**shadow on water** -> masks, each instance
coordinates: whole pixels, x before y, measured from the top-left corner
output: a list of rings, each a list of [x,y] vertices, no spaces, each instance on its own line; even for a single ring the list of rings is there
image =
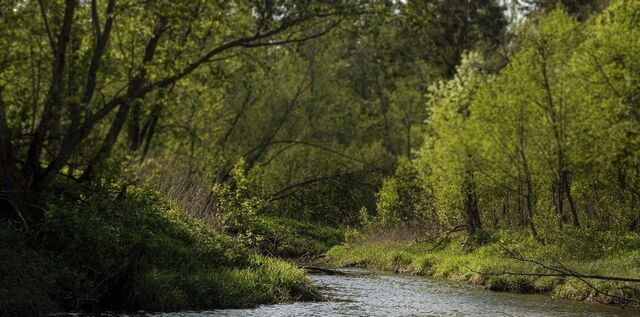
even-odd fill
[[[411,276],[371,274],[365,270],[349,269],[344,271],[348,275],[310,275],[318,289],[330,299],[325,302],[301,302],[271,305],[264,305],[251,309],[231,309],[194,312],[180,312],[145,314],[141,316],[166,317],[192,317],[215,316],[227,317],[280,316],[454,316],[640,316],[640,311],[635,309],[624,309],[603,305],[556,300],[544,295],[526,295],[485,291],[478,288],[467,285],[432,279]],[[126,315],[110,314],[101,316],[128,316]]]

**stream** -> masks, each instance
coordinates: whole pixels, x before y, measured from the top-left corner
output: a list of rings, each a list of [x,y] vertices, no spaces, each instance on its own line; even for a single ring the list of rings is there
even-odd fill
[[[639,310],[629,308],[623,309],[616,307],[554,299],[546,295],[527,295],[487,291],[470,285],[420,277],[401,275],[386,275],[372,274],[363,270],[350,269],[345,271],[349,275],[311,275],[312,280],[322,293],[328,296],[330,300],[325,302],[298,302],[285,304],[265,305],[250,309],[230,309],[193,312],[154,313],[143,316],[164,317],[197,317],[210,316],[233,317],[258,316],[426,316],[640,316]]]

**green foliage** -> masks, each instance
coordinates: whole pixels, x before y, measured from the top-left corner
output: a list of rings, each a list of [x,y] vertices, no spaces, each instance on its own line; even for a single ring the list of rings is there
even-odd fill
[[[460,212],[463,208],[464,188],[468,172],[474,170],[475,156],[475,134],[468,120],[475,112],[473,102],[477,90],[489,79],[483,70],[483,61],[481,56],[475,52],[464,56],[462,63],[459,67],[456,77],[448,81],[441,81],[430,88],[429,108],[431,115],[427,123],[429,129],[424,146],[421,151],[420,166],[422,165],[425,182],[424,186],[433,190],[433,202],[439,221],[447,225],[458,224],[463,216]]]
[[[80,202],[55,201],[50,204],[45,235],[48,239],[43,243],[49,248],[67,255],[71,258],[73,254],[107,268],[126,255],[129,247],[137,243],[142,243],[148,246],[150,254],[157,256],[148,260],[157,265],[164,263],[171,266],[179,265],[187,267],[203,263],[218,266],[229,263],[238,263],[246,254],[233,254],[239,249],[233,248],[235,242],[229,237],[212,230],[199,221],[174,208],[156,193],[134,187],[128,189],[124,198],[114,198],[115,192],[110,191],[86,192],[75,192],[83,197]],[[85,241],[81,246],[73,241]]]
[[[429,93],[427,132],[418,165],[424,188],[431,189],[438,222],[446,226],[458,225],[465,219],[466,199],[470,190],[475,195],[483,226],[491,230],[499,228],[525,228],[538,239],[554,239],[557,234],[571,234],[567,226],[609,230],[613,233],[638,230],[637,195],[637,127],[629,108],[636,103],[638,69],[633,57],[638,55],[637,37],[640,27],[636,18],[640,8],[635,1],[614,1],[601,15],[585,22],[578,22],[560,9],[524,22],[517,29],[517,50],[505,67],[496,74],[487,75],[485,63],[479,54],[471,53],[464,58],[454,78],[433,85]]]
[[[250,221],[256,217],[260,209],[264,208],[265,203],[258,194],[254,193],[254,187],[250,179],[245,172],[245,163],[242,159],[234,167],[231,171],[231,178],[230,183],[215,183],[212,189],[212,193],[215,197],[216,203],[215,209],[220,219],[220,223],[225,229],[230,230],[236,234],[250,234],[249,230],[245,227]]]
[[[317,255],[323,253],[333,246],[341,243],[344,239],[343,233],[338,229],[294,220],[289,218],[273,217],[257,217],[247,224],[249,230],[258,242],[257,246],[259,250],[265,254],[284,257],[299,257],[305,255]]]
[[[358,212],[358,220],[360,225],[365,228],[369,227],[374,224],[373,223],[373,218],[370,214],[366,207],[362,207]]]
[[[327,250],[332,246],[340,243],[343,239],[341,231],[333,228],[309,223],[288,218],[263,215],[266,203],[260,194],[254,191],[257,187],[245,173],[244,161],[240,161],[231,172],[231,183],[215,184],[212,192],[216,200],[215,210],[225,231],[234,235],[238,241],[265,254],[278,256],[289,257],[301,256],[307,254],[319,254]]]
[[[638,252],[618,245],[638,245],[640,189],[640,65],[640,1],[615,0],[598,16],[606,1],[532,1],[540,12],[525,18],[515,12],[510,28],[498,1],[311,1],[302,6],[296,1],[115,1],[24,1],[0,3],[0,214],[0,218],[25,219],[25,227],[36,224],[33,237],[27,237],[6,226],[0,227],[0,267],[5,273],[0,303],[1,312],[17,307],[24,314],[107,305],[120,279],[129,281],[130,305],[158,310],[216,306],[241,307],[290,299],[308,291],[308,282],[299,270],[286,263],[252,255],[258,253],[287,257],[321,253],[343,241],[361,242],[387,231],[425,236],[464,225],[472,236],[455,238],[434,250],[400,244],[334,248],[329,252],[338,258],[398,272],[406,271],[474,281],[492,289],[551,291],[565,297],[576,295],[564,280],[478,276],[468,268],[499,269],[497,240],[537,257],[558,256],[589,271],[604,272],[595,265],[618,266],[634,273]],[[530,269],[516,263],[504,263],[506,269]],[[462,242],[479,248],[460,252]],[[352,227],[345,231],[325,226]]]
[[[67,182],[56,185],[61,192],[49,192],[47,219],[36,243],[26,244],[27,238],[4,223],[0,231],[2,259],[0,265],[5,271],[11,273],[0,291],[11,295],[2,297],[0,308],[3,314],[26,315],[62,310],[106,308],[156,310],[225,307],[248,307],[256,304],[290,300],[299,296],[309,298],[313,293],[303,271],[290,264],[277,260],[257,257],[246,247],[242,237],[232,237],[217,231],[178,209],[154,192],[134,187],[119,192],[116,188],[78,188]],[[329,242],[331,233],[321,232],[316,238]],[[109,302],[114,292],[128,301]],[[117,282],[123,277],[131,286],[125,289]]]
[[[311,286],[303,270],[290,263],[257,256],[253,256],[247,268],[202,269],[197,271],[160,271],[156,269],[145,272],[142,283],[143,294],[142,305],[148,309],[157,310],[174,310],[187,308],[209,308],[213,307],[240,308],[252,307],[259,303],[271,303],[287,301],[294,299],[314,299],[310,292]]]
[[[599,12],[608,6],[609,1],[601,0],[528,0],[526,2],[534,12],[548,12],[558,8],[559,7],[566,11],[569,14],[580,20],[586,20],[591,15]]]
[[[374,219],[370,219],[365,209],[361,209],[360,217],[361,221],[361,225],[369,230],[400,229],[409,229],[418,230],[422,229],[432,221],[432,212],[430,196],[428,191],[422,185],[418,174],[418,170],[414,162],[407,160],[400,160],[393,176],[385,179],[378,194],[376,207],[377,213]]]
[[[401,217],[400,212],[400,198],[397,189],[398,185],[395,179],[390,178],[384,180],[382,188],[378,194],[377,209],[378,213],[375,220],[383,227],[397,227],[402,221],[406,220]]]

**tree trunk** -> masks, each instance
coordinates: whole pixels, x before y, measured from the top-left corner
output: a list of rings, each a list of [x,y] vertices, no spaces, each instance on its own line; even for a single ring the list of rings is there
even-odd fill
[[[146,44],[141,68],[136,76],[130,82],[127,92],[128,100],[120,105],[115,118],[99,150],[89,163],[87,168],[80,179],[85,180],[89,180],[93,175],[96,165],[102,162],[109,155],[119,136],[126,122],[132,107],[139,109],[140,105],[140,97],[134,97],[139,95],[139,91],[147,81],[147,70],[144,68],[153,60],[160,38],[166,29],[168,18],[161,15],[157,20],[153,35]],[[137,139],[136,135],[136,144],[138,144]],[[136,133],[138,136],[138,129]]]
[[[0,218],[5,219],[17,220],[28,232],[35,226],[42,223],[44,219],[44,210],[43,205],[37,194],[27,186],[17,165],[10,155],[6,151],[6,144],[2,144],[3,149],[0,152],[0,166],[1,164],[0,175],[1,180],[0,187]]]
[[[524,125],[520,123],[519,136],[519,143],[518,150],[522,166],[522,171],[524,175],[525,191],[524,195],[526,203],[526,223],[535,239],[539,241],[539,237],[535,225],[533,221],[535,201],[534,192],[533,182],[531,172],[528,163],[527,157],[525,151],[525,132]]]
[[[534,208],[533,187],[530,179],[527,179],[526,186],[526,191],[525,195],[526,197],[527,215],[526,219],[530,230],[533,236],[536,240],[539,240],[539,236],[536,229],[535,225],[533,221],[534,212]]]
[[[83,181],[91,180],[94,175],[96,166],[103,162],[106,157],[108,156],[116,142],[119,135],[126,121],[130,107],[128,102],[124,104],[121,104],[112,123],[103,143],[98,151],[88,164],[80,179]]]
[[[65,0],[65,8],[63,22],[54,49],[54,58],[52,68],[51,80],[40,122],[33,133],[27,152],[26,162],[23,167],[23,175],[31,187],[37,188],[37,182],[36,178],[40,177],[41,168],[40,164],[40,160],[45,144],[45,140],[55,122],[59,120],[60,112],[60,103],[61,95],[64,85],[64,75],[67,64],[67,47],[70,41],[73,22],[75,14],[76,4],[76,0]]]
[[[564,185],[564,190],[566,194],[567,199],[569,203],[570,211],[573,223],[575,227],[579,228],[580,224],[578,216],[577,211],[572,195],[571,190],[570,179],[570,175],[569,171],[565,170],[562,173],[562,182]]]
[[[129,146],[129,150],[133,152],[137,152],[141,145],[142,138],[141,133],[141,123],[142,111],[141,102],[137,101],[137,102],[132,103],[130,117],[128,121],[128,131],[127,131]]]
[[[552,184],[551,189],[554,201],[554,207],[558,216],[558,225],[561,230],[564,225],[568,223],[568,219],[564,213],[563,206],[563,191],[559,188],[561,187],[557,181]]]
[[[151,142],[155,134],[157,126],[161,113],[161,107],[159,103],[154,106],[152,110],[151,115],[145,127],[143,135],[144,136],[143,147],[142,152],[140,156],[140,161],[144,163],[144,161],[148,155],[150,147]]]
[[[471,236],[475,235],[478,231],[482,229],[481,221],[478,206],[477,198],[475,190],[475,183],[473,173],[469,168],[466,173],[463,188],[463,193],[464,197],[463,201],[464,215],[468,233]]]
[[[0,86],[0,218],[16,220],[28,231],[35,225],[41,224],[44,219],[44,209],[40,200],[36,194],[30,189],[19,168],[14,155],[11,132],[9,128],[6,116],[6,106],[2,97],[2,91],[3,87]]]

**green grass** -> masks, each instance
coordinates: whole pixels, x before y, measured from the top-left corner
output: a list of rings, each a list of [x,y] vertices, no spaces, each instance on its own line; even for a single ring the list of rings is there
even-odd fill
[[[480,273],[524,272],[522,273],[550,273],[539,266],[508,258],[505,249],[518,252],[528,258],[547,263],[554,259],[583,274],[595,274],[609,276],[640,277],[640,236],[629,234],[614,239],[615,234],[599,234],[584,232],[575,232],[563,238],[550,238],[551,242],[543,245],[516,232],[500,232],[488,243],[469,252],[463,251],[462,244],[463,239],[462,235],[455,236],[447,243],[432,251],[435,243],[418,243],[391,241],[361,242],[337,246],[327,252],[327,264],[337,266],[354,266],[386,271],[436,277],[456,281],[464,281],[492,290],[525,293],[549,293],[558,298],[602,302],[612,304],[622,304],[618,296],[640,299],[640,292],[631,288],[638,288],[637,284],[596,280],[589,281],[602,292],[597,292],[576,278],[522,276],[518,275],[489,275]],[[514,237],[509,239],[499,237]]]
[[[295,300],[308,300],[315,299],[315,293],[304,271],[289,263],[270,258],[254,256],[247,268],[204,269],[193,271],[182,271],[178,272],[166,270],[154,269],[145,272],[143,279],[143,306],[147,309],[164,311],[169,310],[221,307],[230,308],[244,308],[254,306],[258,303],[272,303]]]
[[[118,197],[118,188],[78,188],[71,190],[73,184],[61,184],[46,197],[48,204],[45,225],[37,234],[28,237],[7,224],[0,223],[0,297],[0,315],[31,316],[59,311],[116,309],[121,310],[167,310],[211,308],[248,307],[260,304],[314,298],[315,294],[303,270],[282,260],[271,259],[256,255],[242,240],[220,233],[181,211],[154,192],[131,187],[124,197]]]
[[[260,216],[254,219],[250,225],[253,233],[262,237],[262,241],[260,247],[265,253],[282,257],[298,257],[311,254],[315,255],[324,253],[332,247],[341,243],[344,241],[344,235],[339,229],[307,223],[288,218]]]

